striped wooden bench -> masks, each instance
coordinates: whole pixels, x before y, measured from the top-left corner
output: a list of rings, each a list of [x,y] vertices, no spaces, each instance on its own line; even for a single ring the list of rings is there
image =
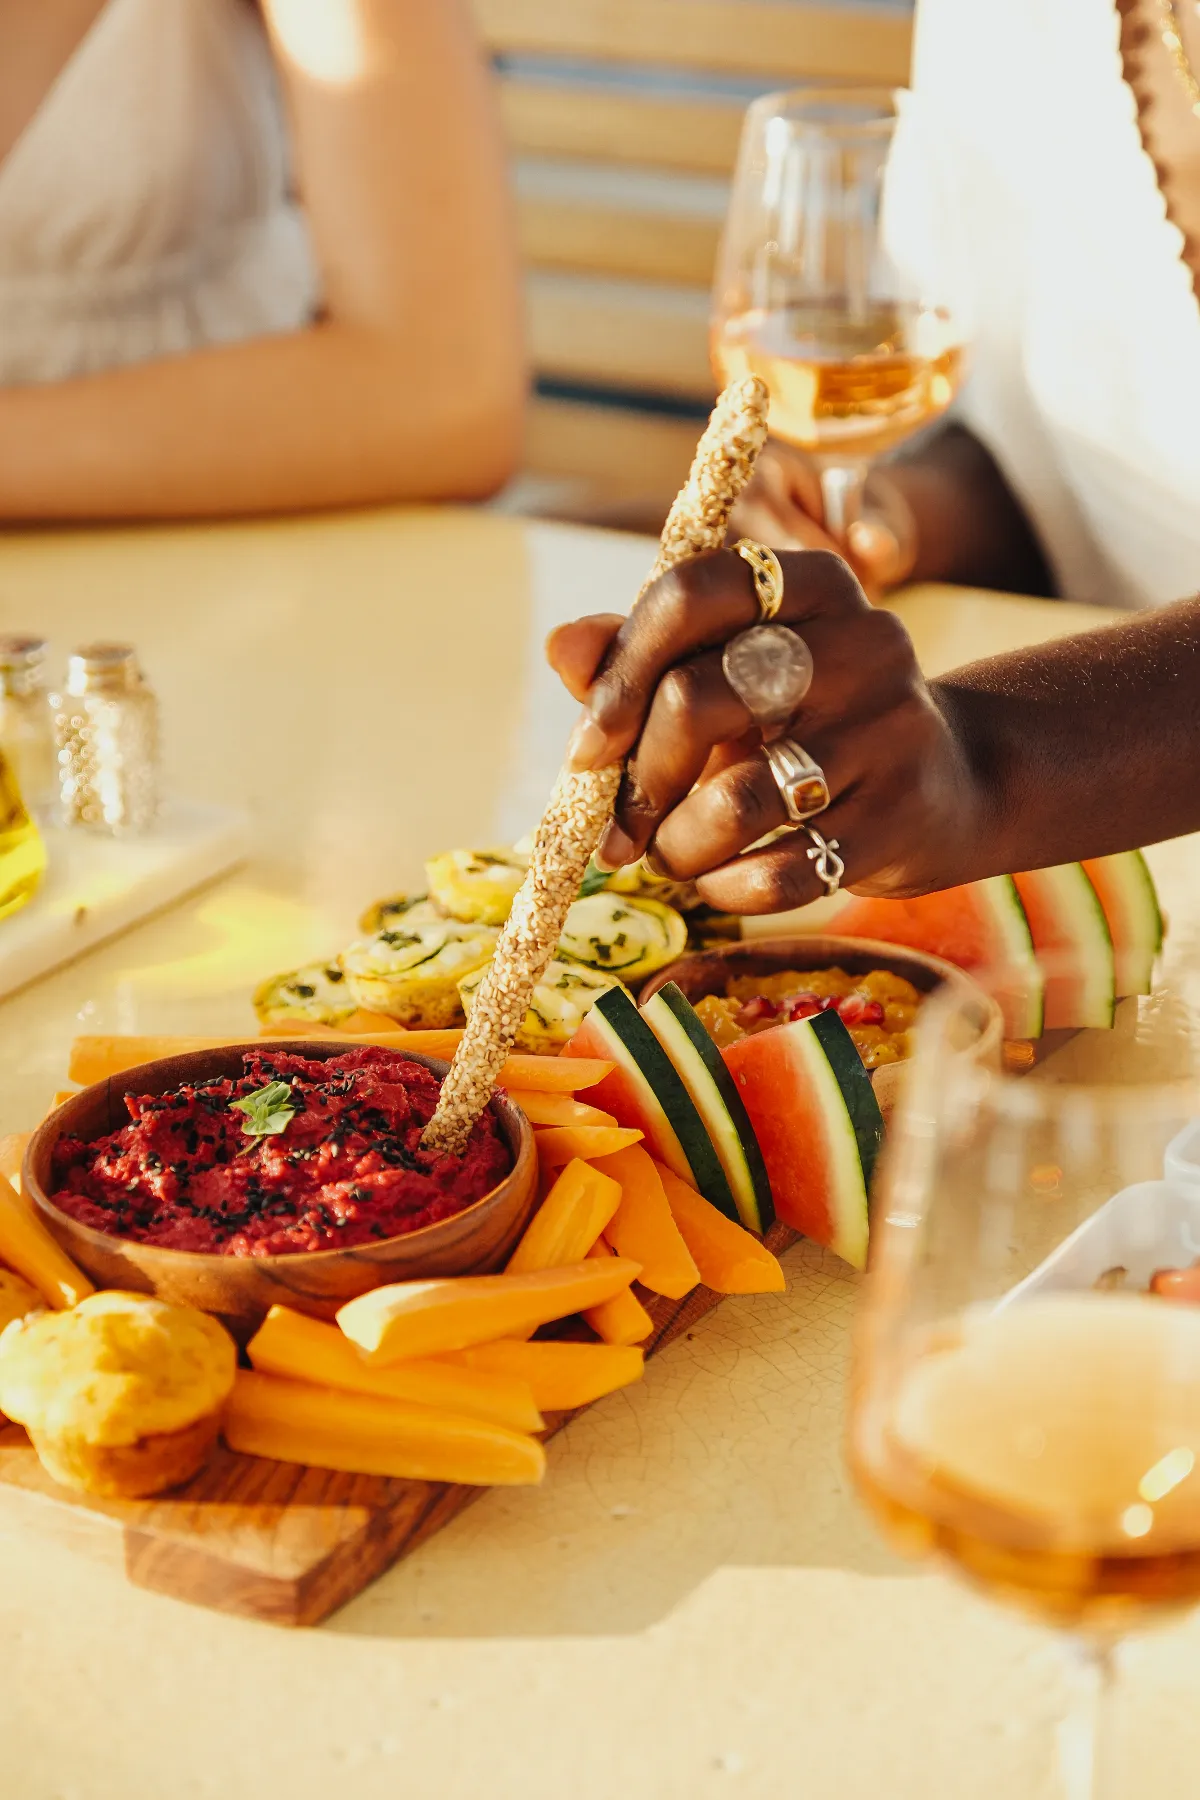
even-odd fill
[[[713,388],[707,345],[709,292],[719,234],[745,106],[758,92],[810,82],[904,85],[910,62],[910,18],[902,6],[810,5],[793,0],[474,0],[476,16],[497,70],[503,116],[513,154],[520,241],[527,268],[528,330],[537,390],[531,409],[520,504],[565,516],[652,525],[682,478]]]

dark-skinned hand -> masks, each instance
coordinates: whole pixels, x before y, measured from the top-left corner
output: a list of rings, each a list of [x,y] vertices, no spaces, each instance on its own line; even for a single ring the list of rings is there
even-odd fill
[[[754,719],[724,678],[721,659],[724,643],[760,618],[749,568],[736,552],[720,551],[695,559],[655,581],[629,616],[596,615],[557,629],[546,645],[550,663],[586,709],[568,751],[572,767],[600,767],[622,756],[629,758],[612,828],[600,850],[605,866],[621,867],[651,849],[654,865],[677,879],[696,878],[705,902],[733,913],[773,912],[804,905],[825,891],[807,854],[812,840],[800,829],[757,850],[749,848],[786,822],[786,810],[767,765]],[[954,869],[987,829],[988,800],[950,721],[923,680],[908,634],[893,615],[873,608],[846,562],[828,551],[780,552],[786,590],[777,622],[796,628],[812,650],[815,676],[802,706],[782,734],[796,739],[824,768],[832,803],[814,822],[825,839],[837,839],[846,867],[843,885],[864,893],[904,897],[960,880]]]

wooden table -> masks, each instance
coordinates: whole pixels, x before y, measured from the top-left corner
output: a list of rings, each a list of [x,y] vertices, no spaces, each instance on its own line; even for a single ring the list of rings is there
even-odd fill
[[[856,1278],[833,1259],[804,1245],[790,1255],[788,1294],[729,1301],[655,1363],[644,1385],[596,1406],[555,1442],[544,1489],[491,1494],[322,1629],[293,1635],[158,1598],[0,1515],[0,1756],[13,1800],[324,1800],[330,1792],[355,1800],[668,1800],[741,1795],[760,1800],[1006,1800],[1055,1794],[1051,1735],[1064,1695],[1056,1651],[1039,1633],[988,1609],[936,1575],[899,1565],[881,1548],[850,1495],[840,1453],[845,1355]],[[256,858],[245,870],[0,1006],[0,1132],[30,1122],[60,1082],[74,1029],[221,1029],[250,1022],[247,992],[266,973],[343,945],[368,899],[416,883],[425,852],[514,836],[535,820],[574,710],[541,666],[540,643],[557,620],[628,603],[653,555],[646,541],[469,513],[410,511],[266,525],[17,536],[0,539],[0,629],[45,632],[58,652],[100,634],[134,640],[164,701],[170,781],[179,792],[250,804],[257,822]],[[1172,1776],[1200,1759],[1200,1622],[1133,1647],[1123,1706],[1141,1793],[1187,1790]],[[1100,621],[1092,610],[926,588],[896,600],[930,670]],[[1187,839],[1153,856],[1175,929],[1200,912],[1200,849]]]

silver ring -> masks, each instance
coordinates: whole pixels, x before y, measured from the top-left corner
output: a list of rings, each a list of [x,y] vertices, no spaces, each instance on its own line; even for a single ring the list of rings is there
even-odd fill
[[[721,658],[724,677],[759,726],[765,729],[778,726],[795,716],[812,683],[814,667],[810,649],[802,637],[788,626],[759,624],[743,631],[727,642]]]
[[[826,841],[813,825],[806,823],[801,827],[813,841],[806,853],[807,858],[813,862],[815,873],[824,886],[828,897],[833,897],[839,890],[841,880],[845,872],[845,864],[839,853],[838,840],[833,839]]]
[[[823,768],[791,738],[782,738],[762,746],[771,775],[782,799],[790,822],[798,826],[830,806],[831,798]]]

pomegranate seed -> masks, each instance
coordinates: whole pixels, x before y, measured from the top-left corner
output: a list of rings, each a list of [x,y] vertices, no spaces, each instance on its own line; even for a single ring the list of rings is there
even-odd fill
[[[839,1014],[846,1026],[878,1026],[884,1023],[885,1015],[883,1006],[879,1001],[870,999],[858,994],[850,994],[840,1001],[838,1007]]]
[[[790,1023],[810,1017],[823,1010],[823,1003],[819,997],[810,993],[801,993],[792,997],[787,1006],[786,1017]]]
[[[743,1026],[759,1023],[768,1019],[774,1020],[779,1016],[780,1008],[776,1002],[765,996],[759,995],[751,998],[744,1002],[737,1015],[738,1023]]]

